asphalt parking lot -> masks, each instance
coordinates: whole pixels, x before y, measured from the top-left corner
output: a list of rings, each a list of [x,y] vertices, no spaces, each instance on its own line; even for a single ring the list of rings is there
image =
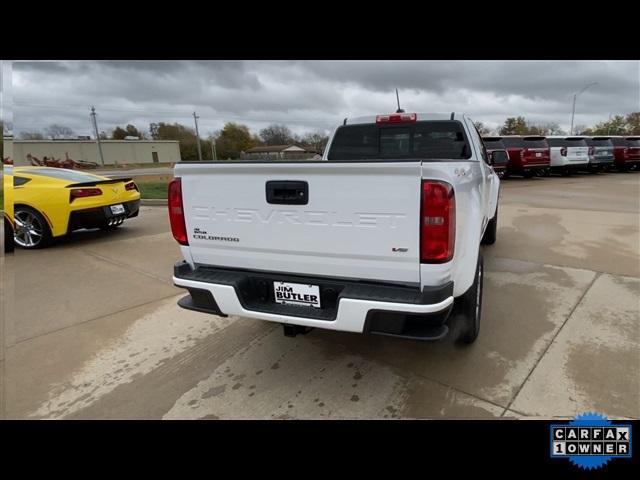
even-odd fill
[[[279,325],[237,317],[222,318],[181,310],[175,303],[185,293],[171,284],[172,266],[181,257],[170,233],[165,207],[143,207],[140,215],[115,232],[81,232],[43,251],[19,251],[3,259],[4,329],[5,347],[1,350],[2,414],[7,418],[233,419],[258,418],[410,418],[567,417],[593,410],[615,418],[640,418],[640,173],[507,180],[502,183],[498,239],[494,246],[484,248],[486,271],[483,322],[479,339],[470,347],[457,347],[450,342],[426,343],[319,330],[294,338],[285,338]]]

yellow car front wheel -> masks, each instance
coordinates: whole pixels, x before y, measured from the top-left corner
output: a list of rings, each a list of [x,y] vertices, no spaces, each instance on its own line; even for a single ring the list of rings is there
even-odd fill
[[[16,206],[14,213],[14,222],[15,224],[14,237],[15,244],[26,249],[34,249],[46,247],[52,240],[51,232],[45,218],[38,212],[30,207],[22,206]]]

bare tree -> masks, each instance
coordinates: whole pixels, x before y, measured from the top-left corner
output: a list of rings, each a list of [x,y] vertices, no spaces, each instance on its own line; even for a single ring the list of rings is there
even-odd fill
[[[328,141],[329,137],[322,132],[316,132],[308,133],[302,136],[301,142],[306,145],[312,147],[317,152],[322,152],[326,146]]]
[[[261,130],[259,134],[263,142],[267,145],[282,145],[291,143],[295,143],[295,139],[290,129],[284,125],[273,124]]]
[[[70,128],[62,125],[57,124],[53,124],[45,129],[47,136],[52,139],[60,139],[73,137],[75,135],[74,131]]]
[[[19,138],[26,140],[42,140],[46,137],[40,132],[36,131],[30,132],[26,131],[19,134]]]
[[[585,125],[576,125],[574,128],[574,135],[581,135],[587,130],[587,126]]]
[[[480,121],[478,121],[473,123],[476,127],[481,136],[485,136],[490,134],[491,130],[482,122]]]
[[[546,132],[546,135],[563,135],[567,133],[555,122],[551,122],[544,125],[544,128]]]

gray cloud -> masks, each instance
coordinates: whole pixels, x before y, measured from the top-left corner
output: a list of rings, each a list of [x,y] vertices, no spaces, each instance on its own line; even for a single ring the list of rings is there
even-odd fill
[[[89,106],[96,105],[101,130],[109,131],[117,125],[132,123],[145,130],[150,122],[161,121],[193,125],[191,114],[195,109],[200,117],[200,130],[205,134],[220,128],[228,121],[247,123],[255,132],[270,123],[285,123],[298,132],[320,129],[328,130],[347,116],[387,112],[395,109],[394,88],[400,88],[403,108],[412,111],[464,111],[495,128],[508,116],[522,115],[533,122],[555,122],[569,128],[572,94],[588,83],[599,82],[579,96],[576,111],[576,124],[593,124],[607,119],[610,114],[621,114],[640,110],[640,62],[634,61],[237,61],[90,61],[33,62],[13,62],[14,132],[41,130],[53,122],[68,125],[80,134],[90,134]]]

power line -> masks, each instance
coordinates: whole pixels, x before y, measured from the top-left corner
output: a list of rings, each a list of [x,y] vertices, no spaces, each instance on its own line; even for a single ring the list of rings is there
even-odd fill
[[[290,122],[288,123],[313,123],[332,124],[333,120],[323,120],[308,118],[309,119],[293,118],[287,118],[282,120],[264,119],[258,119],[248,118],[244,116],[232,115],[215,112],[213,116],[219,116],[224,118],[248,121],[259,123]],[[184,111],[153,110],[145,109],[133,109],[106,107],[98,107],[103,111],[108,111],[128,113],[139,113],[150,114],[143,116],[158,115],[174,116],[178,118],[183,118],[192,117],[192,114],[188,114]],[[85,109],[87,105],[65,104],[67,105],[41,104],[22,102],[13,102],[13,105],[24,107],[46,108],[58,110],[65,110],[71,107],[81,109]]]

